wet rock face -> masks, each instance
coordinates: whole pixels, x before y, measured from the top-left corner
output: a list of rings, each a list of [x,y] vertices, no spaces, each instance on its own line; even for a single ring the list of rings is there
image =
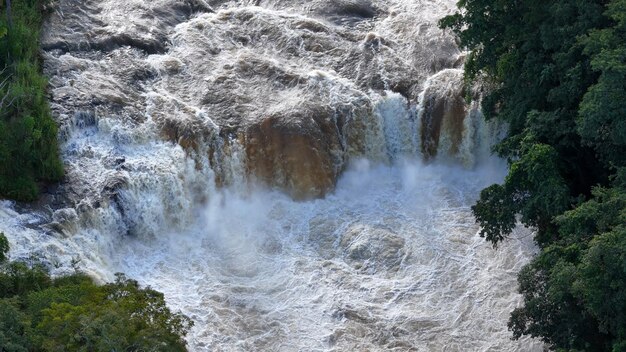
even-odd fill
[[[245,145],[247,158],[247,167],[250,173],[268,184],[285,188],[297,199],[322,196],[333,189],[340,170],[341,160],[335,160],[333,151],[341,150],[340,137],[337,133],[336,126],[332,118],[332,111],[321,109],[317,111],[309,111],[301,116],[297,113],[285,116],[278,114],[264,119],[259,123],[249,127],[245,130],[243,145]]]
[[[392,91],[405,97],[407,106],[416,104],[426,78],[442,68],[452,67],[460,54],[451,37],[436,28],[436,13],[453,9],[453,1],[427,5],[417,2],[370,0],[263,0],[251,1],[195,0],[58,0],[42,34],[46,73],[50,78],[52,108],[61,126],[68,169],[68,181],[62,190],[76,203],[88,198],[106,198],[106,178],[90,178],[85,174],[116,175],[120,169],[103,160],[120,157],[132,146],[168,142],[172,149],[179,144],[200,171],[209,163],[219,184],[228,184],[230,177],[223,166],[233,150],[241,150],[246,177],[283,190],[300,199],[322,196],[333,188],[338,176],[350,158],[366,156],[379,161],[387,152],[375,105]],[[90,141],[93,150],[88,153],[73,141],[77,135],[84,137],[89,128],[95,134],[105,133],[111,140],[104,150]],[[86,127],[78,122],[80,113],[94,116],[94,123]],[[128,169],[132,180],[132,165],[126,165]],[[105,199],[90,203],[102,204]]]
[[[465,93],[463,85],[458,83],[462,80],[462,70],[458,69],[444,71],[430,78],[430,84],[423,94],[423,116],[421,130],[422,152],[426,160],[434,159],[440,153],[455,155],[459,153],[463,142],[466,127],[465,122],[469,107],[465,100]]]

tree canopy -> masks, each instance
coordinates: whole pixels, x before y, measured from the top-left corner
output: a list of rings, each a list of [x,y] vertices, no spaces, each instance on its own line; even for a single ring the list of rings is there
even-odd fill
[[[518,276],[525,305],[512,313],[509,325],[515,336],[529,335],[541,338],[554,350],[587,351],[626,351],[626,0],[538,0],[520,1],[498,0],[461,0],[458,4],[460,11],[441,20],[440,25],[457,33],[461,46],[471,50],[465,69],[467,84],[480,84],[484,91],[482,106],[485,117],[506,122],[509,127],[508,136],[493,149],[509,162],[509,172],[503,184],[494,185],[484,190],[473,211],[482,228],[481,235],[496,245],[507,238],[518,221],[534,229],[541,252]]]
[[[192,324],[186,316],[171,312],[166,305],[162,294],[149,288],[141,288],[136,282],[119,273],[115,282],[101,286],[94,283],[92,279],[80,273],[53,279],[42,265],[7,261],[8,246],[0,246],[0,352],[6,352],[123,351],[161,351],[165,352],[186,351],[186,343],[184,338]],[[4,235],[0,233],[0,244],[7,243]]]

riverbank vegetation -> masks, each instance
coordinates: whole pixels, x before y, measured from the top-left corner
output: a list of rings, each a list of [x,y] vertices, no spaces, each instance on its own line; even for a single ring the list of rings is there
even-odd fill
[[[190,320],[183,315],[173,313],[167,308],[162,294],[149,288],[140,288],[136,282],[118,274],[115,283],[100,286],[87,276],[79,273],[53,279],[44,267],[34,262],[8,261],[8,243],[5,236],[0,233],[0,352],[75,351],[186,351],[185,335],[191,326]]]
[[[460,13],[442,19],[441,26],[455,31],[463,47],[472,50],[465,67],[467,84],[482,84],[486,91],[482,103],[486,118],[508,122],[509,136],[495,147],[495,153],[508,160],[509,172],[505,182],[485,189],[473,210],[483,229],[481,234],[495,245],[506,239],[518,220],[536,230],[535,240],[542,250],[519,274],[520,291],[524,298],[524,305],[512,313],[509,326],[516,338],[526,335],[540,338],[556,351],[626,351],[626,0],[556,0],[546,1],[460,0]]]
[[[59,181],[63,175],[63,169],[59,154],[56,125],[51,115],[46,95],[47,80],[42,76],[39,49],[39,38],[43,12],[43,0],[21,0],[19,1],[0,1],[0,9],[3,16],[0,16],[0,196],[23,201],[31,201],[37,198],[41,184]]]

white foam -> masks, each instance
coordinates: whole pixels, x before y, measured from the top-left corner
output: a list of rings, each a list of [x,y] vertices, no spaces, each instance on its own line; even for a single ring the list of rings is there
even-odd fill
[[[164,292],[171,306],[190,315],[197,322],[189,339],[193,350],[276,350],[287,351],[310,350],[386,350],[396,346],[425,350],[473,351],[477,350],[524,351],[541,350],[541,345],[526,339],[514,343],[504,328],[509,312],[520,302],[515,290],[517,272],[535,250],[530,237],[512,239],[496,252],[479,237],[469,207],[482,187],[502,177],[502,168],[471,171],[458,167],[422,164],[413,160],[391,167],[359,161],[342,178],[335,193],[322,200],[297,203],[278,193],[259,190],[247,194],[225,189],[199,212],[197,224],[190,231],[169,233],[149,241],[128,239],[119,243],[111,259],[110,271],[122,271]],[[351,260],[349,249],[341,240],[348,230],[359,228],[361,239],[371,242],[376,238],[367,238],[381,229],[400,237],[404,242],[400,263],[387,262],[389,258],[373,253],[366,254],[363,270]]]
[[[455,9],[453,0],[371,0],[380,11],[376,18],[338,24],[325,14],[353,1],[315,0],[271,0],[252,7],[250,1],[213,1],[215,12],[184,17],[174,0],[110,0],[78,5],[61,0],[66,11],[79,13],[66,16],[44,33],[44,41],[100,40],[126,33],[148,43],[167,37],[171,44],[163,55],[145,55],[124,46],[107,55],[45,54],[52,84],[53,107],[64,114],[62,149],[73,208],[56,210],[54,214],[20,213],[8,202],[0,203],[0,230],[10,238],[13,258],[41,257],[56,274],[71,272],[73,262],[100,281],[110,281],[118,270],[165,293],[168,305],[189,315],[196,324],[188,339],[192,351],[245,351],[406,350],[429,351],[541,351],[542,345],[532,340],[511,341],[505,325],[511,310],[521,302],[516,289],[516,274],[536,249],[523,228],[496,252],[481,238],[469,208],[483,187],[503,179],[503,163],[486,157],[499,129],[485,124],[474,105],[464,121],[462,141],[454,161],[465,165],[422,164],[420,160],[420,131],[424,97],[410,102],[425,86],[443,97],[461,91],[462,70],[451,69],[460,54],[452,36],[436,27],[437,20]],[[245,149],[234,136],[221,136],[220,126],[241,127],[266,116],[315,113],[328,108],[343,139],[332,153],[339,171],[349,159],[351,164],[333,193],[322,199],[302,203],[254,185],[247,175]],[[92,101],[118,101],[124,109],[93,105]],[[157,77],[134,80],[133,73],[141,78],[147,70]],[[184,140],[193,146],[185,150],[175,143]],[[52,221],[53,232],[37,226]]]

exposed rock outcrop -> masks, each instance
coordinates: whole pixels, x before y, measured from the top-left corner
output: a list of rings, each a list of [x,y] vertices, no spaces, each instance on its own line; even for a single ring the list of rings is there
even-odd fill
[[[465,99],[462,81],[462,70],[447,70],[430,79],[430,83],[423,93],[423,101],[422,105],[424,109],[421,130],[422,151],[426,159],[433,159],[440,151],[440,146],[445,138],[445,142],[442,152],[451,155],[455,155],[459,153],[463,141],[466,117],[468,113],[468,107]]]
[[[332,155],[342,151],[340,137],[337,132],[337,127],[332,118],[332,111],[321,110],[317,112],[308,111],[304,117],[297,113],[286,116],[276,115],[265,118],[259,123],[247,128],[244,134],[243,143],[245,147],[247,159],[247,166],[250,173],[270,185],[286,188],[294,198],[299,199],[322,196],[334,188],[335,182],[343,164],[342,155]]]

